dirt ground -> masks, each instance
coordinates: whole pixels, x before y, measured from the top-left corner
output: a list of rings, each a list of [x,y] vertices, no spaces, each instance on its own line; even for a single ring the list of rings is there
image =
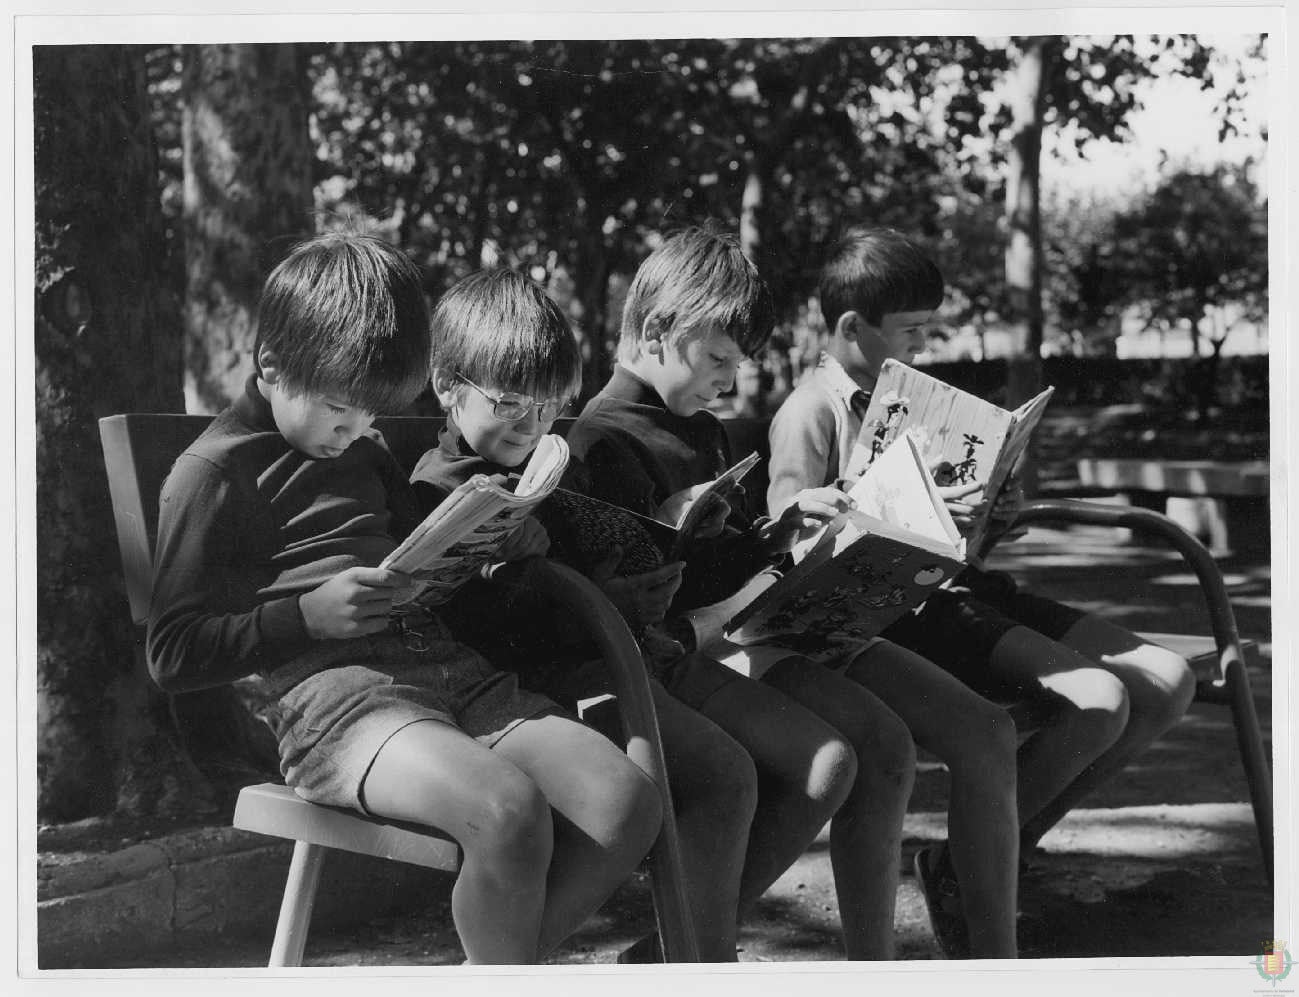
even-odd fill
[[[1179,725],[1118,778],[1048,834],[1021,885],[1019,932],[1023,958],[1212,955],[1254,956],[1274,933],[1272,892],[1266,883],[1229,713],[1226,708],[1196,703]],[[1091,529],[1067,533],[1037,529],[1000,562],[1038,590],[1142,630],[1207,632],[1195,582],[1173,555],[1120,542],[1108,531]],[[825,834],[771,889],[742,929],[741,962],[791,962],[841,959],[837,912]],[[449,890],[418,911],[343,930],[318,930],[307,946],[308,967],[456,965],[463,960],[449,917]],[[915,849],[945,836],[946,772],[937,762],[922,761],[906,827],[896,921],[898,959],[940,959],[910,867]],[[627,884],[551,960],[562,964],[607,963],[653,924],[647,877],[642,874]],[[1271,701],[1270,572],[1264,557],[1253,555],[1225,559],[1219,564],[1229,585],[1241,634],[1260,643],[1261,660],[1251,676],[1266,731],[1270,734]],[[264,964],[271,940],[230,938],[143,959],[123,959],[117,967],[252,967]]]

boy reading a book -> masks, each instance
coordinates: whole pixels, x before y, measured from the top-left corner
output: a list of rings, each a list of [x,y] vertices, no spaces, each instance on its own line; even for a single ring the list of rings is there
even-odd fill
[[[699,655],[688,656],[655,630],[680,583],[681,564],[673,563],[627,575],[617,575],[617,553],[590,573],[642,638],[665,751],[702,960],[735,961],[737,912],[743,900],[761,893],[810,843],[846,793],[855,769],[850,749],[826,725],[774,693]],[[437,447],[424,455],[412,476],[416,489],[434,499],[476,474],[509,476],[522,466],[579,385],[581,356],[566,317],[537,283],[510,270],[474,273],[451,288],[436,305],[433,317],[432,381],[448,420]],[[592,651],[581,635],[563,634],[540,600],[516,591],[508,615],[479,600],[483,612],[463,614],[465,639],[516,664],[524,684],[561,700],[588,699],[608,691],[608,680],[586,662]],[[557,520],[557,507],[548,500],[537,516],[558,535],[568,532]],[[652,938],[625,953],[623,961],[649,961],[655,944]],[[769,736],[777,718],[791,729],[780,741]],[[479,598],[468,588],[461,601]],[[566,556],[552,545],[551,556]],[[734,716],[729,726],[718,716]]]
[[[586,460],[594,495],[648,516],[673,505],[731,464],[724,427],[704,407],[732,385],[738,363],[764,346],[774,323],[766,285],[731,237],[695,227],[670,237],[642,263],[629,290],[623,317],[617,367],[610,381],[588,405],[567,437],[573,452]],[[891,959],[902,822],[914,778],[915,750],[908,728],[877,696],[850,678],[779,645],[745,649],[747,672],[822,718],[851,742],[858,756],[858,775],[851,792],[831,823],[831,856],[847,953],[853,959]],[[686,562],[686,579],[672,607],[675,613],[731,595],[756,573],[780,560],[797,540],[847,507],[847,498],[835,488],[806,489],[775,518],[749,523],[737,509],[719,537],[696,545]],[[971,776],[962,786],[974,811],[985,815],[995,841],[1014,837],[1014,731],[1003,712],[973,697],[965,725]],[[1014,956],[1014,860],[1012,840],[985,883],[977,942],[981,955]],[[915,656],[882,640],[855,649],[886,667],[903,667]],[[779,741],[790,727],[773,725],[767,736]]]
[[[655,839],[662,809],[652,782],[612,744],[451,637],[439,617],[424,610],[394,621],[390,609],[410,579],[377,566],[418,521],[416,502],[405,475],[370,427],[375,414],[408,406],[426,382],[429,345],[428,312],[416,265],[378,239],[343,233],[319,236],[297,247],[269,276],[260,300],[253,373],[244,391],[178,459],[162,491],[148,646],[150,672],[161,687],[174,693],[242,680],[261,693],[287,784],[306,800],[438,828],[460,844],[464,860],[452,894],[452,916],[470,963],[532,964],[566,937],[634,870]],[[529,556],[538,549],[535,533],[499,553],[505,558]]]
[[[1182,715],[1195,687],[1184,659],[1094,616],[1018,590],[1010,577],[967,567],[954,587],[934,594],[921,609],[885,631],[886,636],[934,661],[974,689],[988,694],[1045,695],[1060,705],[1054,719],[1025,742],[1019,752],[1019,810],[1021,848],[1028,848],[1088,791],[1113,774]],[[935,264],[915,242],[889,229],[855,227],[846,232],[829,253],[820,280],[820,306],[831,337],[818,364],[784,404],[772,422],[769,509],[777,514],[804,488],[834,483],[843,477],[880,367],[887,358],[908,362],[924,348],[923,328],[943,298],[943,280]],[[951,896],[956,881],[970,913],[957,843],[956,807],[953,803],[950,849],[917,855],[917,864],[931,907],[958,907]],[[938,733],[960,713],[952,702],[931,702],[924,711],[902,712],[918,739]],[[905,676],[880,670],[861,675],[862,680],[901,712],[909,691],[894,686]],[[949,488],[949,507],[960,524],[970,524],[981,495]],[[1019,489],[1011,487],[991,512],[999,533],[1014,519]]]

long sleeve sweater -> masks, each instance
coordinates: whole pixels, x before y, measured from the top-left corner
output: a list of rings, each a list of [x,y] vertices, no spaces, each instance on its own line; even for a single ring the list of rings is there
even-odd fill
[[[718,418],[703,410],[685,418],[671,413],[653,388],[619,365],[605,387],[588,403],[566,437],[573,455],[585,464],[590,495],[650,517],[674,493],[716,478],[733,463],[725,431]],[[718,601],[737,591],[749,578],[776,560],[757,543],[751,523],[735,510],[722,536],[692,543],[682,584],[672,605],[675,612]]]
[[[222,684],[258,672],[274,687],[285,688],[305,675],[301,662],[310,650],[346,642],[315,640],[307,634],[297,599],[348,567],[377,565],[418,521],[417,507],[407,479],[377,433],[359,438],[338,459],[316,460],[293,449],[275,427],[270,407],[250,378],[245,391],[177,460],[162,490],[146,651],[152,676],[167,691],[186,691]]]

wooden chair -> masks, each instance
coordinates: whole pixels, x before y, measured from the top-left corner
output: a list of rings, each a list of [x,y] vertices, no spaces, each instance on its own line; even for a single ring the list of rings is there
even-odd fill
[[[459,846],[448,837],[426,827],[369,818],[352,811],[307,803],[284,786],[270,783],[243,788],[236,803],[233,826],[295,841],[269,966],[300,966],[324,856],[333,848],[455,872],[461,861]],[[610,668],[625,731],[627,753],[657,785],[663,801],[663,826],[650,857],[654,906],[666,961],[698,962],[698,951],[689,916],[679,847],[656,716],[640,651],[619,613],[585,577],[561,565],[546,561],[537,566],[547,590],[567,613],[586,622]],[[100,419],[100,432],[132,618],[140,633],[147,622],[160,487],[173,462],[210,422],[207,416],[127,414]],[[405,467],[433,443],[443,421],[439,419],[401,418],[377,422]]]
[[[1268,880],[1273,881],[1273,817],[1271,770],[1249,683],[1246,664],[1257,659],[1257,644],[1240,638],[1222,577],[1209,550],[1165,515],[1149,510],[1068,499],[1032,501],[1021,510],[1017,526],[1048,522],[1125,528],[1158,538],[1176,550],[1196,575],[1206,603],[1210,636],[1165,633],[1140,635],[1182,655],[1190,665],[1197,680],[1195,701],[1230,707]],[[766,459],[769,455],[768,419],[728,419],[725,424],[734,457],[757,450],[765,459],[744,481],[751,511],[765,511],[766,482]],[[1044,717],[1039,703],[1005,703],[1021,730],[1035,727]]]

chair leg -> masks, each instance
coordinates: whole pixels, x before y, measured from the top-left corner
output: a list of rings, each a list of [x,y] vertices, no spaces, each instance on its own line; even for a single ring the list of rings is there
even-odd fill
[[[1243,661],[1235,660],[1226,664],[1224,677],[1229,694],[1239,749],[1247,780],[1268,883],[1274,883],[1274,864],[1273,799],[1270,767],[1245,667]]]
[[[301,965],[313,907],[323,861],[327,848],[298,840],[295,845],[286,883],[269,963],[270,967],[295,967]]]

